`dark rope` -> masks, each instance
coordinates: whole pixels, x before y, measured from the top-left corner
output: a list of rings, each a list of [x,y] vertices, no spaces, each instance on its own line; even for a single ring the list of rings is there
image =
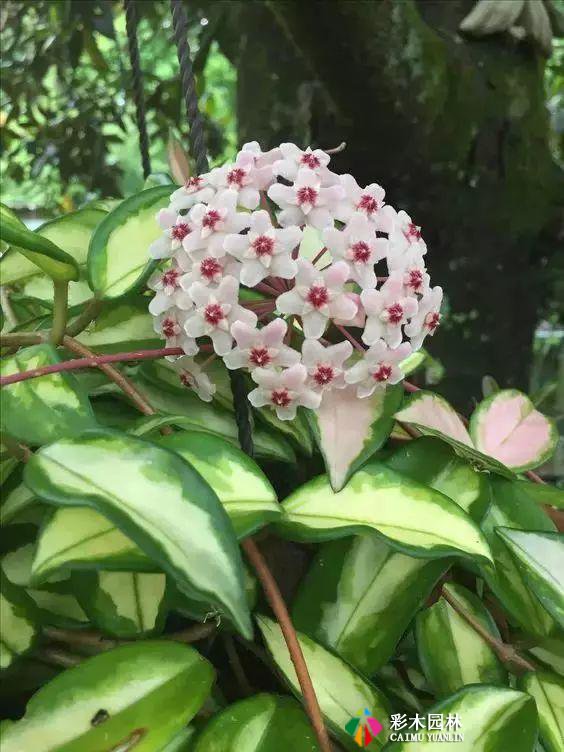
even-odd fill
[[[133,94],[136,110],[136,117],[138,130],[143,172],[145,179],[151,174],[151,168],[149,152],[149,144],[146,123],[146,112],[143,88],[143,80],[140,62],[137,34],[137,21],[136,0],[124,0],[129,54],[132,72],[132,82]]]
[[[189,135],[191,152],[195,161],[197,174],[202,174],[208,172],[209,168],[203,123],[203,119],[199,110],[195,82],[188,41],[188,22],[187,15],[181,0],[171,0],[172,19],[174,40],[176,44],[180,70],[182,91],[185,101],[188,121],[190,128]]]
[[[254,454],[254,444],[252,436],[252,426],[250,416],[250,412],[244,375],[240,370],[229,370],[230,382],[233,398],[235,415],[238,431],[238,437],[241,448],[248,455],[252,457]]]

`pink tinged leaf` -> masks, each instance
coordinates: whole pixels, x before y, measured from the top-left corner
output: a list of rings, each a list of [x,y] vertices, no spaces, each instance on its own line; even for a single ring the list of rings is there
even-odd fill
[[[432,429],[452,438],[468,446],[473,446],[470,436],[463,422],[449,403],[438,395],[428,392],[420,392],[413,396],[405,408],[395,414],[399,421],[415,425],[425,433],[425,428]]]
[[[168,160],[172,176],[177,183],[184,184],[190,176],[190,168],[188,158],[179,141],[171,134],[168,141],[167,150]]]
[[[510,468],[519,471],[536,467],[548,459],[554,450],[557,440],[557,433],[553,423],[546,417],[534,408],[533,404],[526,395],[516,390],[502,390],[482,402],[475,411],[471,419],[470,430],[475,445],[478,450],[498,460]]]

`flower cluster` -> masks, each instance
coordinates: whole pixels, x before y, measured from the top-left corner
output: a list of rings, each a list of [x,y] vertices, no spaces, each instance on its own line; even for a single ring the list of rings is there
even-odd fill
[[[182,382],[193,388],[203,400],[211,400],[215,388],[195,356],[200,352],[221,357],[228,369],[247,369],[256,385],[248,397],[255,407],[270,405],[281,419],[293,419],[299,406],[317,409],[325,392],[351,385],[360,399],[402,379],[401,362],[438,328],[442,289],[431,286],[424,259],[427,249],[419,228],[406,213],[385,203],[385,190],[375,183],[362,188],[350,174],[338,175],[329,169],[330,154],[288,143],[264,153],[255,141],[244,146],[232,163],[191,179],[172,194],[169,206],[156,216],[164,233],[149,247],[152,258],[164,261],[148,283],[155,293],[148,308],[155,318],[155,328],[169,347],[180,347],[185,354],[174,361]],[[299,254],[305,228],[317,232],[322,248],[314,259]]]

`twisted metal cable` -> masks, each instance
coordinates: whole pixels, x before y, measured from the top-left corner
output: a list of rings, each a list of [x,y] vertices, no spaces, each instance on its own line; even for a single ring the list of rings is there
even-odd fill
[[[146,179],[151,173],[148,136],[146,124],[146,111],[143,87],[143,77],[140,62],[137,34],[137,13],[135,0],[124,0],[129,57],[132,71],[132,87],[135,106],[143,173]]]
[[[198,101],[188,39],[188,19],[181,0],[171,0],[173,34],[176,45],[180,69],[182,90],[185,101],[188,121],[190,128],[189,134],[191,153],[195,160],[197,175],[207,172],[209,168],[203,123],[203,119],[199,110]]]
[[[229,370],[230,382],[231,389],[233,396],[235,417],[238,430],[238,437],[241,449],[252,458],[254,454],[254,444],[252,434],[252,426],[250,416],[250,411],[245,380],[243,373],[239,370]]]

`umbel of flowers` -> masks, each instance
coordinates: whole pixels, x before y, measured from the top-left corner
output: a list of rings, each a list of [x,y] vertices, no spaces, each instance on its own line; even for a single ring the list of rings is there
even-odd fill
[[[330,155],[320,150],[302,150],[290,142],[264,153],[255,141],[244,145],[234,162],[192,178],[172,194],[169,206],[156,216],[164,233],[149,247],[152,258],[166,261],[148,282],[155,294],[148,308],[155,318],[155,327],[170,347],[180,347],[185,354],[174,361],[182,383],[193,388],[203,400],[211,400],[215,388],[205,371],[205,363],[218,356],[228,368],[248,370],[256,386],[248,395],[255,407],[270,405],[282,420],[293,419],[299,406],[316,409],[327,391],[353,386],[360,400],[402,379],[401,361],[420,347],[425,337],[434,333],[439,323],[442,289],[431,286],[424,259],[427,249],[419,228],[406,213],[385,203],[385,190],[375,183],[362,188],[350,174],[339,175],[329,169]],[[313,260],[299,254],[305,228],[316,230],[323,245]]]

